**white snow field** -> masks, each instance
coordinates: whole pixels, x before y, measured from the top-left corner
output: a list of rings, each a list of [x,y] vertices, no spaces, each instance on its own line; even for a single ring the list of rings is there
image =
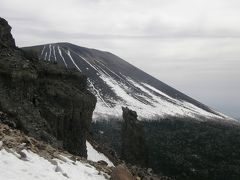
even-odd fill
[[[68,158],[63,156],[64,160],[54,159],[55,163],[52,163],[36,154],[30,151],[23,150],[27,157],[23,160],[19,159],[18,154],[16,153],[7,152],[4,148],[0,152],[0,180],[32,180],[36,179],[41,180],[105,180],[107,176],[97,170],[92,166],[88,164],[83,163],[79,161],[74,162]]]

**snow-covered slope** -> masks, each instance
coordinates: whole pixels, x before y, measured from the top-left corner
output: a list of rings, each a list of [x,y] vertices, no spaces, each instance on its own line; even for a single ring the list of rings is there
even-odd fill
[[[0,180],[31,180],[35,179],[46,180],[62,180],[66,179],[73,180],[93,180],[98,179],[100,180],[109,179],[112,172],[112,168],[96,162],[100,160],[108,161],[108,164],[113,166],[113,164],[109,161],[107,157],[97,151],[91,146],[92,149],[88,151],[88,155],[91,161],[84,158],[69,153],[69,152],[55,148],[43,141],[39,141],[33,138],[26,135],[22,132],[16,129],[12,129],[8,126],[0,123]],[[87,143],[88,149],[89,150],[89,143]]]
[[[86,163],[86,164],[79,161],[75,162],[66,157],[62,157],[65,161],[58,159],[52,160],[56,163],[52,163],[37,154],[30,151],[25,150],[21,151],[26,155],[26,158],[22,159],[21,160],[20,155],[14,152],[8,152],[3,148],[0,152],[0,180],[32,180],[34,179],[45,180],[94,180],[98,179],[99,180],[103,180],[107,179],[107,175],[98,171],[92,166]]]
[[[137,112],[140,118],[153,119],[157,116],[188,116],[193,117],[200,116],[208,118],[225,118],[227,117],[215,111],[178,91],[137,68],[111,53],[82,47],[67,43],[57,43],[55,44],[50,44],[24,48],[25,49],[33,49],[37,51],[40,58],[45,61],[55,61],[67,68],[74,68],[88,76],[88,82],[90,89],[96,96],[98,100],[94,114],[94,119],[105,118],[112,116],[120,117],[122,113],[121,106],[127,106]]]

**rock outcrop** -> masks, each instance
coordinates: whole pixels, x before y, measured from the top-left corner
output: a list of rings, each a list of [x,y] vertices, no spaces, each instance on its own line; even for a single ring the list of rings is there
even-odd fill
[[[122,165],[118,165],[117,168],[116,166],[112,172],[111,176],[111,180],[132,180],[136,179],[132,176],[131,172],[127,169],[128,168]]]
[[[87,157],[86,146],[86,135],[92,119],[92,115],[96,102],[96,98],[87,89],[87,78],[78,72],[63,69],[54,64],[39,61],[33,58],[31,60],[23,51],[16,48],[14,40],[10,32],[11,28],[5,20],[0,17],[0,104],[0,111],[6,112],[7,116],[4,121],[9,123],[31,136],[45,141],[55,146],[64,148],[74,154]]]
[[[137,120],[137,114],[136,112],[131,110],[126,107],[122,107],[123,113],[123,117],[124,121],[122,125],[122,158],[126,160],[128,162],[132,164],[142,165],[140,166],[147,167],[148,165],[148,154],[147,147],[145,143],[145,138],[143,126],[140,121]]]
[[[12,36],[11,31],[11,26],[9,26],[8,22],[4,19],[0,17],[0,48],[16,48],[15,43],[15,41]]]

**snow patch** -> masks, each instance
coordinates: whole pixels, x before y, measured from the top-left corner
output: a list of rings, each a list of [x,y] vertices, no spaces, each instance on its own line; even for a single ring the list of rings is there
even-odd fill
[[[87,148],[88,160],[95,161],[93,162],[97,162],[101,160],[102,160],[108,163],[108,166],[114,166],[112,162],[102,153],[101,153],[94,149],[92,145],[87,141],[86,144]]]
[[[22,160],[12,153],[7,152],[4,148],[0,152],[0,174],[1,180],[31,180],[35,179],[44,180],[68,180],[66,179],[73,180],[104,180],[106,179],[104,175],[92,166],[88,164],[83,163],[79,161],[74,162],[65,156],[66,162],[62,161],[58,159],[53,159],[58,163],[54,165],[47,160],[32,152],[31,151],[23,150],[27,157],[27,161]]]
[[[52,45],[50,43],[49,48],[50,49],[49,54],[48,61],[51,61],[51,56],[52,48],[51,50]]]

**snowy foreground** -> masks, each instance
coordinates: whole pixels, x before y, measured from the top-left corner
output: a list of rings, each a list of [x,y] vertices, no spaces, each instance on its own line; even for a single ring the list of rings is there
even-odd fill
[[[0,152],[0,180],[31,180],[35,179],[44,180],[63,180],[67,179],[72,180],[102,180],[109,179],[108,175],[104,173],[99,171],[92,166],[87,163],[85,163],[78,161],[74,162],[67,157],[61,156],[61,160],[54,158],[51,162],[44,158],[39,156],[39,155],[28,150],[21,150],[26,156],[25,158],[21,158],[20,154],[13,152],[7,152],[4,148]],[[108,158],[102,154],[98,152],[92,147],[90,143],[87,142],[88,153],[89,155],[88,159],[94,161],[105,160],[109,165],[113,166],[112,162]]]

